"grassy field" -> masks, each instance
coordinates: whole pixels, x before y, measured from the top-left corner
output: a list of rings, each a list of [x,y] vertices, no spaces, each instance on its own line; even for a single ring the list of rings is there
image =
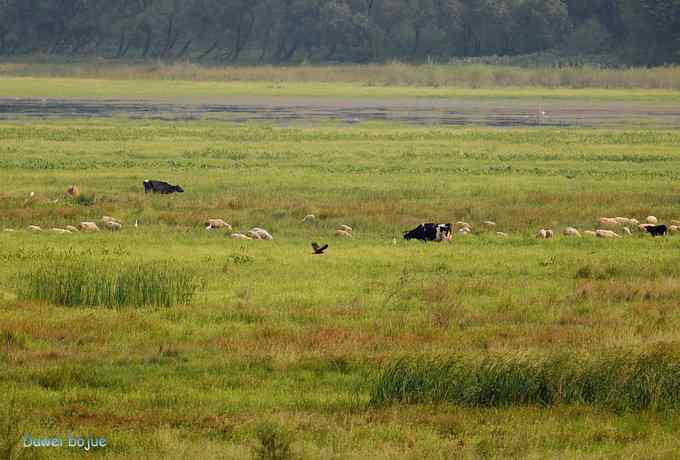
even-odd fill
[[[224,67],[204,66],[187,63],[166,63],[155,61],[88,60],[69,62],[47,60],[43,62],[0,62],[0,97],[93,97],[122,99],[130,98],[212,98],[241,96],[290,97],[375,98],[379,99],[424,97],[431,98],[536,100],[540,99],[560,101],[623,101],[677,104],[680,100],[680,68],[674,67],[645,69],[637,68],[618,70],[583,67],[549,68],[526,68],[484,65],[413,65],[394,62],[389,64],[284,67],[274,66],[244,66]]]
[[[385,99],[392,98],[446,98],[488,100],[504,99],[537,101],[542,99],[548,101],[619,101],[676,104],[680,101],[680,91],[671,89],[644,89],[554,88],[539,86],[482,87],[393,85],[360,84],[340,82],[248,81],[195,81],[178,79],[160,80],[137,78],[112,80],[108,79],[80,78],[18,77],[0,76],[0,97],[58,97],[62,98],[157,99],[220,98],[252,96],[261,97],[369,98]]]
[[[680,90],[680,68],[671,66],[651,68],[603,69],[590,66],[549,67],[545,66],[521,67],[505,65],[473,64],[469,63],[416,65],[397,62],[381,64],[347,65],[249,66],[202,65],[186,62],[165,62],[160,60],[72,59],[64,62],[63,58],[39,59],[33,55],[28,61],[17,58],[0,62],[0,75],[17,77],[78,78],[114,80],[170,80],[232,82],[341,83],[376,87],[389,86],[482,88],[492,89],[502,87],[533,87],[575,89],[591,88],[610,89],[637,89]]]
[[[212,121],[168,122],[114,118],[101,120],[7,121],[0,123],[0,231],[0,257],[0,458],[10,458],[20,436],[104,436],[109,445],[92,455],[103,458],[545,458],[675,458],[679,449],[680,266],[677,262],[680,236],[653,239],[639,233],[616,240],[558,237],[543,242],[533,237],[539,227],[594,229],[600,216],[657,217],[664,223],[680,218],[680,132],[660,129],[452,128],[373,123],[288,128]],[[228,95],[400,97],[404,96],[593,98],[673,102],[679,93],[669,90],[640,90],[370,86],[322,80],[315,83],[259,81],[158,81],[139,77],[92,80],[100,75],[24,77],[16,69],[0,77],[1,96],[82,97],[205,97]],[[401,240],[401,233],[424,221],[454,222],[460,219],[474,224],[473,236],[456,236],[451,244],[425,244]],[[30,233],[25,227],[35,224],[47,229],[100,219],[104,214],[123,220],[123,231],[81,234]],[[205,218],[223,218],[239,232],[258,225],[273,233],[274,241],[236,241],[223,231],[203,229]],[[181,184],[186,193],[166,196],[144,195],[142,181],[149,178]],[[46,458],[82,458],[79,449],[19,449],[15,452]],[[354,239],[337,239],[333,232],[341,223],[354,227]],[[78,184],[85,197],[78,201],[63,196],[69,184]],[[311,241],[331,244],[326,256],[311,256]],[[316,214],[317,224],[302,224],[304,215]]]

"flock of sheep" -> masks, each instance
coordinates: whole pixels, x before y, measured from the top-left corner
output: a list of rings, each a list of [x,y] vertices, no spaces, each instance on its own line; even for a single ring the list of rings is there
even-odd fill
[[[680,220],[671,220],[671,226],[658,225],[658,219],[654,216],[648,216],[642,224],[636,218],[618,217],[601,217],[598,221],[598,229],[580,231],[574,227],[566,227],[562,232],[564,236],[571,237],[589,236],[603,238],[620,238],[624,235],[632,235],[633,231],[646,232],[656,236],[680,232]],[[231,238],[242,240],[273,240],[272,233],[260,227],[254,227],[244,233],[235,232],[230,234]],[[76,226],[69,225],[63,228],[52,228],[51,232],[63,234],[82,232],[99,232],[100,228],[97,222],[86,221],[80,223]],[[228,232],[232,232],[232,226],[222,219],[216,218],[206,219],[205,226],[206,230],[224,230]],[[99,223],[105,230],[118,231],[123,228],[122,222],[115,218],[103,215]],[[473,227],[468,222],[458,221],[453,226],[454,232],[460,236],[465,236],[473,233]],[[335,231],[335,236],[343,238],[353,238],[353,228],[342,223]],[[555,236],[555,232],[549,228],[542,228],[535,234],[538,239],[549,239]],[[73,198],[78,198],[81,194],[77,186],[71,184],[66,191],[67,195]],[[308,214],[303,218],[302,223],[311,225],[319,223],[317,219],[313,214]],[[481,224],[488,229],[495,229],[496,223],[492,221],[485,221]],[[39,232],[44,231],[40,226],[30,225],[27,229],[33,232]],[[508,233],[497,231],[496,236],[507,237]],[[13,232],[13,229],[5,229],[4,232]],[[139,226],[136,220],[134,226]]]
[[[88,233],[101,231],[96,222],[90,221],[79,222],[77,226],[68,225],[63,228],[56,227],[49,230],[55,233],[66,234],[81,232]],[[108,216],[102,216],[100,223],[104,229],[114,231],[122,230],[122,222],[115,218]],[[28,225],[27,230],[34,232],[42,232],[43,230],[40,226],[34,225]],[[15,229],[4,229],[5,232],[13,232]],[[134,225],[137,226],[137,221]]]
[[[245,233],[231,233],[231,238],[242,240],[273,240],[273,237],[270,232],[262,228],[254,227]],[[216,230],[223,230],[229,232],[233,230],[231,225],[222,219],[216,218],[212,219],[207,219],[204,225],[207,231]],[[348,238],[353,238],[353,228],[347,225],[343,224],[336,229],[335,235],[339,237]],[[312,224],[317,222],[316,217],[310,214],[303,219],[303,223],[308,224]]]
[[[586,230],[582,232],[573,227],[566,227],[563,232],[564,236],[573,237],[590,236],[604,238],[620,238],[624,235],[632,235],[634,231],[639,231],[645,233],[649,233],[653,236],[661,236],[667,233],[671,234],[680,232],[680,221],[676,220],[671,220],[671,225],[658,224],[658,219],[654,216],[648,216],[645,223],[640,223],[637,219],[624,217],[601,217],[598,221],[598,228],[594,230]],[[554,236],[554,232],[550,229],[540,229],[535,236],[540,239],[548,239]]]

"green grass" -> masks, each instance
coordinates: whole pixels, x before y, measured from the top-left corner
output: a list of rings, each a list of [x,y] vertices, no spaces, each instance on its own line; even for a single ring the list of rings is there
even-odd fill
[[[106,261],[94,261],[87,258],[68,255],[52,259],[39,263],[27,272],[20,274],[17,284],[17,298],[21,301],[42,301],[63,306],[97,306],[120,307],[132,306],[141,307],[169,307],[179,304],[190,304],[198,286],[192,274],[184,270],[175,268],[172,261],[145,261],[143,265],[123,266]]]
[[[283,82],[266,80],[260,81],[226,81],[156,80],[135,79],[113,80],[102,78],[20,77],[0,76],[4,97],[39,97],[133,99],[137,98],[178,100],[192,98],[207,101],[213,98],[259,97],[372,98],[384,99],[395,98],[447,98],[485,100],[505,99],[509,100],[582,101],[616,101],[674,103],[680,102],[680,91],[667,89],[573,88],[555,88],[540,86],[509,86],[504,88],[488,87],[476,88],[453,86],[384,85],[338,82]]]
[[[252,458],[282,451],[293,458],[672,458],[678,451],[677,345],[680,341],[678,235],[655,239],[640,233],[614,241],[560,236],[563,227],[596,228],[599,216],[658,217],[663,223],[680,217],[680,133],[661,129],[433,128],[376,123],[285,128],[254,124],[107,119],[4,122],[0,126],[0,227],[18,230],[0,233],[0,392],[1,427],[17,427],[35,435],[89,434],[108,438],[107,458],[191,458]],[[86,285],[101,294],[103,279],[127,293],[146,293],[147,288],[121,278],[142,279],[149,263],[164,262],[153,274],[190,273],[201,286],[190,301],[177,301],[171,309],[142,306],[144,300],[131,300],[132,308],[96,308],[74,305]],[[474,236],[454,238],[452,244],[406,243],[400,232],[426,220],[473,223]],[[239,232],[259,225],[273,233],[274,241],[238,241],[202,227],[206,218],[223,218]],[[47,230],[107,215],[123,220],[122,231],[61,235]],[[144,195],[142,181],[148,177],[180,184],[187,192],[168,196]],[[16,295],[40,276],[28,293],[63,285],[67,299]],[[71,183],[95,200],[84,202],[63,198]],[[355,228],[352,240],[337,239],[333,232],[342,223]],[[552,227],[558,236],[541,242],[533,236],[541,227]],[[331,244],[325,256],[312,256],[311,241]],[[62,450],[48,453],[56,458],[73,458],[83,453]],[[301,223],[309,212],[318,216],[318,226]],[[166,292],[162,276],[150,291]],[[32,233],[22,229],[37,224],[47,231]],[[498,223],[494,230],[481,225],[487,219]]]
[[[649,352],[638,354],[631,350],[585,358],[564,353],[546,358],[535,356],[504,356],[487,357],[473,364],[464,358],[402,360],[388,366],[372,390],[371,404],[446,402],[473,407],[498,407],[518,405],[532,405],[547,406],[563,404],[577,404],[601,406],[619,411],[662,410],[674,410],[680,407],[680,370],[677,350],[667,346],[659,346]]]
[[[441,98],[487,100],[560,102],[565,103],[596,101],[654,103],[670,107],[680,100],[680,70],[676,67],[615,69],[599,69],[590,67],[534,68],[470,64],[462,65],[416,65],[393,62],[384,64],[323,66],[240,66],[226,67],[204,66],[187,63],[166,63],[159,61],[78,60],[37,62],[34,58],[29,62],[21,60],[0,63],[1,97],[37,97],[178,100],[182,102],[199,100],[207,102],[253,97],[322,98],[346,99]]]
[[[515,87],[570,88],[601,88],[605,89],[624,88],[679,90],[680,86],[678,82],[679,68],[671,66],[652,68],[605,69],[586,65],[577,67],[571,66],[537,65],[521,67],[512,65],[484,64],[462,61],[452,65],[440,64],[408,64],[395,61],[383,64],[344,65],[250,66],[224,66],[202,65],[185,62],[165,62],[161,60],[137,60],[77,59],[49,58],[41,60],[33,55],[27,60],[16,57],[0,64],[0,75],[9,77],[78,78],[101,80],[148,80],[237,82],[320,83],[348,83],[360,86],[368,86],[490,88]]]

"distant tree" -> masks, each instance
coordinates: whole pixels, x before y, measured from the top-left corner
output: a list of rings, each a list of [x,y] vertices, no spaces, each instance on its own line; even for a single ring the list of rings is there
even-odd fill
[[[553,48],[562,44],[571,32],[571,25],[566,4],[561,0],[521,0],[512,11],[513,21],[512,39],[513,53],[530,53]]]

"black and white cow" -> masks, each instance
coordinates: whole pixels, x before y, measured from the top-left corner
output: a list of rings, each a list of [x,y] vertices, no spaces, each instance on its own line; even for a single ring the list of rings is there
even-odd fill
[[[423,241],[447,241],[451,240],[452,234],[452,224],[423,223],[411,231],[404,232],[403,238],[407,240],[416,239]]]
[[[645,230],[655,237],[658,236],[662,236],[666,234],[668,229],[666,225],[646,225]]]
[[[152,192],[154,193],[169,194],[177,192],[181,193],[185,191],[178,185],[171,185],[166,182],[154,180],[146,180],[143,182],[145,193]]]

